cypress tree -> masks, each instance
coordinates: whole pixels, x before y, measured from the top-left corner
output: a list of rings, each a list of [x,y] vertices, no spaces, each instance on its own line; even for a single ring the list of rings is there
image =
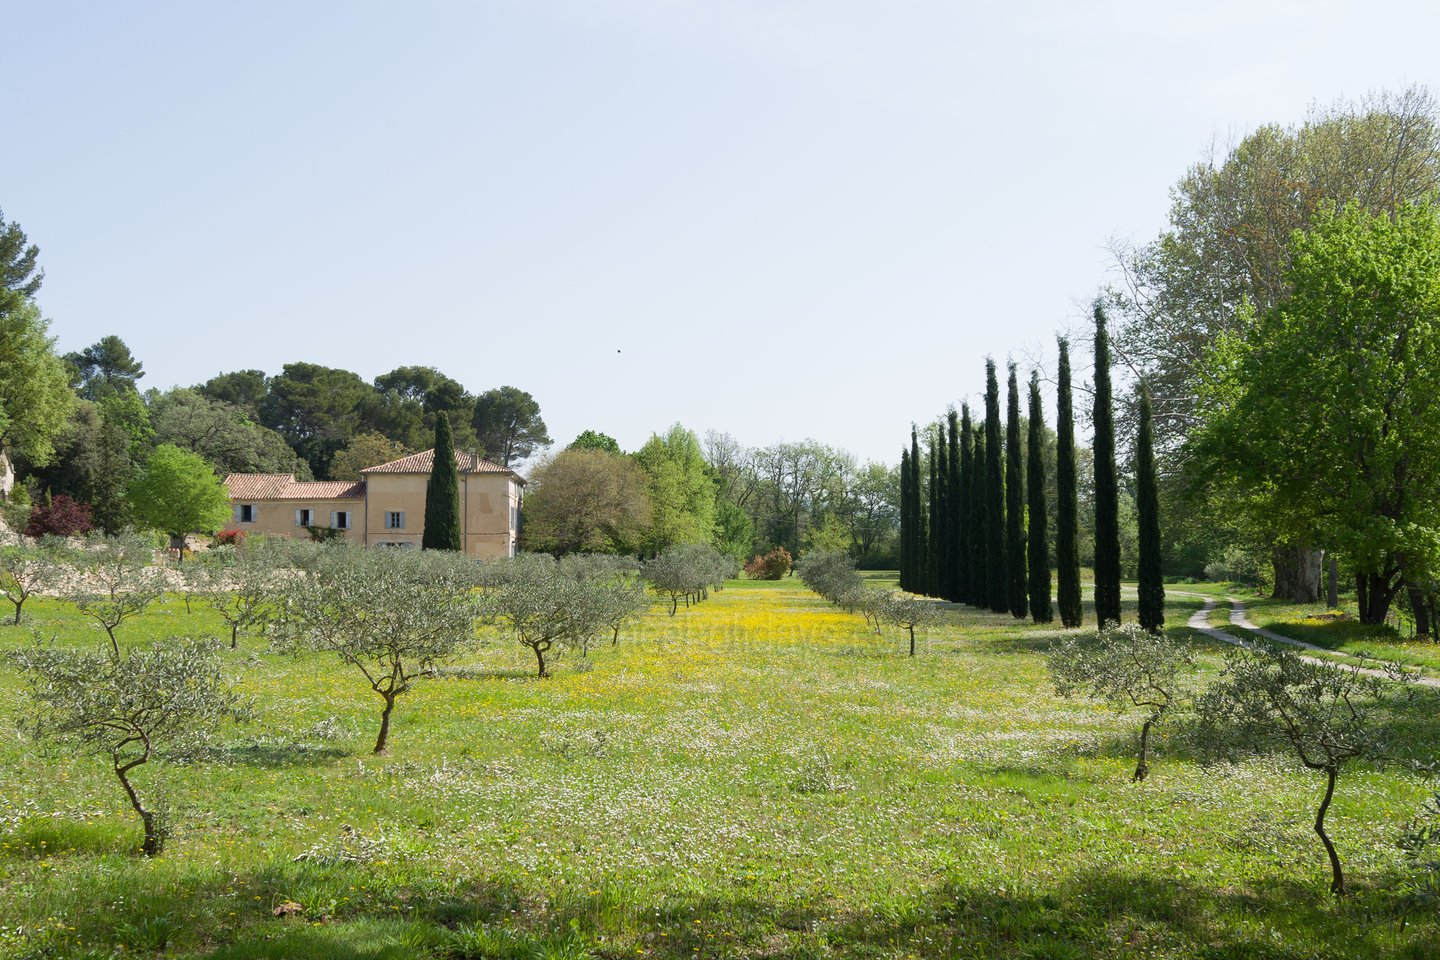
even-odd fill
[[[437,415],[435,444],[432,467],[426,490],[424,527],[422,537],[422,549],[462,550],[460,519],[458,475],[451,428],[447,414],[442,411]]]
[[[1047,623],[1052,621],[1050,565],[1045,483],[1046,477],[1044,458],[1044,425],[1038,372],[1032,370],[1029,387],[1028,461],[1027,466],[1029,600],[1031,616],[1035,623]]]
[[[1061,623],[1069,629],[1081,625],[1083,608],[1081,596],[1078,549],[1078,509],[1077,472],[1071,386],[1071,374],[1068,339],[1060,338],[1057,396],[1057,516],[1056,521],[1057,597]]]
[[[1157,634],[1164,623],[1164,589],[1161,566],[1161,536],[1158,489],[1153,449],[1153,433],[1151,407],[1148,392],[1142,385],[1139,414],[1140,419],[1136,450],[1137,505],[1139,532],[1139,603],[1138,618],[1140,627]]]
[[[947,446],[948,458],[946,466],[946,540],[947,574],[942,595],[951,602],[959,602],[961,594],[960,579],[963,563],[960,557],[960,531],[963,521],[959,505],[960,471],[959,430],[958,415],[952,406],[947,415],[948,442]]]
[[[1006,525],[1007,601],[1009,610],[1014,618],[1023,619],[1027,614],[1027,593],[1023,464],[1020,435],[1019,399],[1016,366],[1012,361],[1008,366],[1005,484],[1007,521]]]
[[[1121,618],[1118,507],[1118,484],[1116,472],[1112,393],[1110,375],[1110,354],[1103,305],[1097,301],[1094,310],[1096,329],[1094,352],[1094,439],[1093,443],[1095,506],[1095,600],[1097,621],[1101,624],[1119,623]]]
[[[922,593],[927,582],[926,561],[928,554],[928,532],[922,494],[921,471],[921,461],[917,430],[912,424],[911,452],[910,491],[913,522],[912,527],[914,534],[911,544],[911,592]]]
[[[971,604],[978,608],[989,608],[989,580],[987,571],[989,535],[988,504],[988,470],[985,457],[984,429],[982,424],[975,427],[972,440],[971,516],[972,520],[972,531],[970,537],[970,582]]]
[[[968,403],[964,403],[962,409],[958,443],[959,448],[955,504],[957,520],[956,555],[956,602],[973,603],[974,599],[971,587],[971,541],[974,531],[974,515],[972,507],[973,450],[973,430]]]
[[[900,536],[899,559],[900,576],[899,581],[901,589],[909,592],[911,585],[911,542],[913,538],[913,519],[909,495],[910,487],[909,478],[911,467],[908,448],[902,448],[902,455],[900,465]]]
[[[986,592],[990,610],[1004,614],[1009,608],[1006,579],[1005,546],[1004,460],[1001,444],[999,391],[994,361],[987,358],[986,420],[985,427],[986,490]]]
[[[925,596],[939,596],[938,584],[940,579],[941,551],[943,540],[943,497],[941,486],[943,476],[939,471],[939,464],[944,458],[944,434],[934,430],[928,438],[929,476],[929,539],[927,545],[927,572]]]

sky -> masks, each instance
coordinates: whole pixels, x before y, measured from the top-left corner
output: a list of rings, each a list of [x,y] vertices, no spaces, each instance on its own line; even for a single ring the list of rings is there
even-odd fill
[[[1108,241],[1143,243],[1165,229],[1171,186],[1196,162],[1265,123],[1299,124],[1310,107],[1418,83],[1440,90],[1434,2],[1035,2],[1005,5],[919,0],[472,0],[464,2],[0,3],[4,50],[0,207],[39,247],[46,280],[37,297],[62,353],[118,334],[145,367],[141,388],[198,384],[221,372],[305,361],[352,370],[368,380],[403,365],[432,365],[476,392],[508,384],[532,393],[557,444],[594,428],[633,450],[674,422],[756,446],[812,438],[871,460],[896,463],[911,426],[982,395],[985,357],[1029,365],[1053,357],[1055,332],[1083,324],[1089,300],[1113,278]]]

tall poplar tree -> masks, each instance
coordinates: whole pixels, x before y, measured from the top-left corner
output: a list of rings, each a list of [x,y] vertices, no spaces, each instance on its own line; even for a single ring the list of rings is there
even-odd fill
[[[1008,608],[1014,618],[1023,619],[1027,614],[1026,546],[1025,541],[1025,497],[1023,473],[1023,456],[1020,438],[1020,413],[1016,365],[1010,361],[1008,370],[1005,479],[1006,511],[1006,596]]]
[[[985,454],[985,436],[983,423],[974,428],[972,440],[972,468],[970,514],[972,521],[970,540],[970,583],[971,605],[980,608],[989,608],[988,549],[989,545],[988,490],[988,470]]]
[[[1077,470],[1072,401],[1071,372],[1068,340],[1062,337],[1058,340],[1059,358],[1057,393],[1057,501],[1056,534],[1057,598],[1062,625],[1068,628],[1080,626],[1083,617],[1078,550],[1078,507]]]
[[[442,411],[436,416],[436,435],[431,474],[427,482],[422,549],[462,550],[458,475],[451,428],[447,414]]]
[[[953,407],[948,410],[947,419],[948,442],[947,447],[948,457],[946,465],[946,552],[947,562],[946,575],[942,596],[952,602],[959,602],[961,598],[960,578],[963,565],[960,555],[960,531],[964,522],[960,505],[960,475],[959,426],[957,413]]]
[[[1111,364],[1106,315],[1102,304],[1097,301],[1094,308],[1095,327],[1094,370],[1093,444],[1095,513],[1095,603],[1097,620],[1100,624],[1119,623],[1121,617],[1118,506],[1118,485],[1116,467],[1112,393],[1110,373]]]
[[[1164,622],[1164,589],[1161,565],[1161,535],[1158,488],[1153,447],[1153,429],[1149,392],[1142,383],[1139,407],[1139,424],[1136,451],[1137,504],[1139,532],[1139,598],[1138,619],[1141,627],[1153,633],[1159,632]]]
[[[1032,619],[1037,623],[1049,623],[1052,619],[1050,565],[1045,483],[1046,477],[1044,458],[1044,424],[1038,371],[1032,370],[1029,387],[1028,459],[1027,466],[1029,604]]]
[[[956,545],[957,555],[956,570],[957,602],[974,603],[971,574],[972,539],[975,531],[975,520],[972,498],[973,466],[973,429],[968,403],[963,403],[959,430],[959,454],[956,505],[956,513],[959,520]]]
[[[999,391],[994,361],[987,358],[986,418],[985,431],[986,465],[986,523],[987,527],[986,564],[987,598],[991,610],[1001,614],[1009,609],[1006,576],[1005,538],[1004,461],[1001,440]]]

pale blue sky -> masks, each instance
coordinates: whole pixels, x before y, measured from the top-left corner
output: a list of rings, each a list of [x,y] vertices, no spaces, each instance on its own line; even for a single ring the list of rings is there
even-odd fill
[[[632,449],[672,422],[729,432],[750,446],[809,437],[894,463],[910,424],[983,389],[983,358],[1053,353],[1053,337],[1106,280],[1107,237],[1150,238],[1163,227],[1169,188],[1206,149],[1265,122],[1299,122],[1310,104],[1418,82],[1440,89],[1436,4],[1291,2],[966,4],[941,2],[569,0],[373,3],[0,3],[4,72],[0,207],[39,244],[47,279],[39,297],[63,352],[117,333],[146,365],[145,387],[197,383],[223,371],[307,361],[352,369],[367,379],[404,364],[434,365],[475,391],[510,383],[534,394],[557,442],[593,427]]]

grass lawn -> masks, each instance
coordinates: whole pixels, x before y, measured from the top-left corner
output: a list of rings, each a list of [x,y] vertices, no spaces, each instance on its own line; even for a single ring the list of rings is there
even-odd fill
[[[11,729],[23,688],[13,666],[0,662],[0,809],[0,957],[420,958],[509,957],[852,957],[1203,958],[1440,957],[1440,917],[1415,915],[1403,927],[1389,911],[1405,862],[1393,839],[1435,785],[1409,773],[1351,768],[1342,777],[1329,822],[1355,894],[1338,904],[1326,892],[1328,866],[1310,825],[1323,782],[1283,754],[1207,764],[1187,751],[1180,724],[1160,728],[1149,781],[1130,784],[1138,723],[1089,703],[1055,698],[1043,654],[1060,631],[958,607],[905,658],[899,630],[882,638],[789,580],[733,583],[690,610],[657,605],[618,644],[560,660],[550,680],[533,679],[533,654],[499,634],[398,702],[388,756],[370,755],[381,704],[360,678],[330,658],[280,658],[253,637],[224,652],[229,671],[257,708],[253,723],[228,729],[211,755],[138,772],[143,789],[164,778],[175,834],[162,859],[138,857],[139,829],[113,776],[99,760],[37,752]],[[175,634],[228,636],[217,617],[173,598],[117,631],[122,643],[153,643]],[[23,627],[0,627],[0,650],[28,643],[32,627],[69,645],[98,647],[105,635],[56,601],[30,601]],[[1408,735],[1440,743],[1440,698],[1430,692]],[[1166,616],[1178,631],[1203,598],[1174,596]],[[1198,640],[1202,672],[1215,672],[1220,645]]]

